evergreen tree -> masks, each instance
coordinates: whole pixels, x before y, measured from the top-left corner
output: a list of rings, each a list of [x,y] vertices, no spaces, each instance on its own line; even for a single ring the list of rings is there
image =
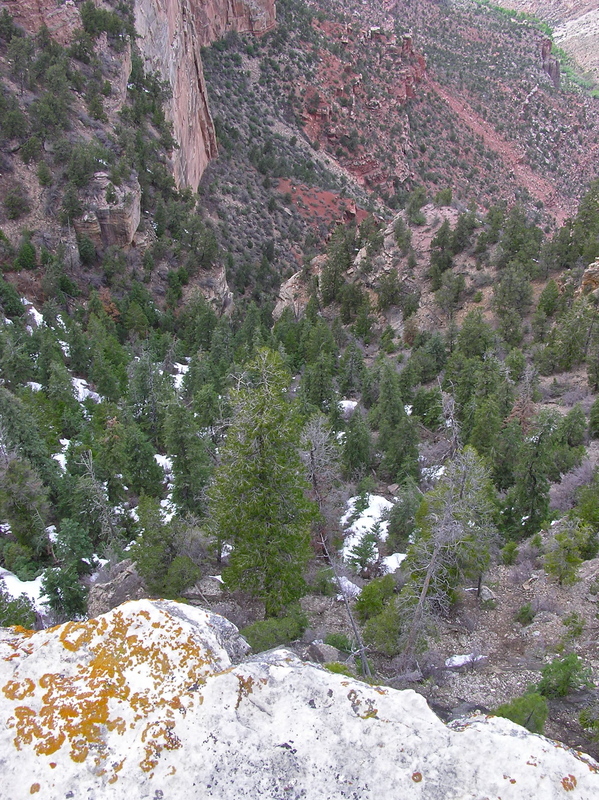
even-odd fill
[[[166,439],[167,449],[173,460],[173,471],[174,477],[173,500],[182,511],[201,516],[205,512],[206,496],[206,488],[209,476],[209,463],[206,443],[196,424],[193,413],[181,404],[173,403],[169,408],[166,424]]]
[[[230,542],[233,548],[228,567],[222,572],[228,587],[246,590],[264,602],[267,616],[276,615],[302,595],[305,586],[303,573],[309,554],[310,525],[315,516],[315,506],[305,497],[309,486],[301,476],[303,470],[298,452],[299,420],[293,403],[286,396],[288,379],[279,354],[261,349],[238,381],[237,388],[230,393],[233,415],[210,492],[210,502],[214,527],[219,540]]]

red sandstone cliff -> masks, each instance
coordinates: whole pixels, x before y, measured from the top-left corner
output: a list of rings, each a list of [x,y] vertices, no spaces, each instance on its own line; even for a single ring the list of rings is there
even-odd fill
[[[275,0],[135,0],[135,24],[138,35],[137,44],[149,69],[158,73],[171,87],[172,97],[168,114],[173,124],[174,137],[179,147],[173,154],[173,171],[177,185],[195,190],[208,163],[217,153],[216,137],[207,99],[199,48],[213,42],[231,30],[259,35],[271,30],[276,24]],[[29,32],[35,32],[45,23],[54,38],[63,44],[68,43],[74,30],[81,25],[78,9],[73,0],[4,0],[0,5],[7,8],[17,23]]]
[[[169,115],[173,123],[173,134],[180,148],[174,154],[174,175],[178,186],[188,186],[195,190],[208,162],[217,155],[216,137],[207,99],[199,48],[209,44],[230,30],[260,34],[272,29],[275,24],[274,0],[175,0],[135,0],[135,24],[139,36],[137,43],[147,65],[169,83],[172,93]]]

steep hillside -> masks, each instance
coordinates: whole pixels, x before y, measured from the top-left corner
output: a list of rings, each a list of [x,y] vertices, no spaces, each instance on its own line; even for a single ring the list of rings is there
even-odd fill
[[[564,0],[499,0],[496,5],[519,12],[530,14],[549,24],[552,30],[555,43],[566,51],[595,82],[599,79],[599,12],[594,2],[587,0],[580,0],[576,2],[564,2]]]

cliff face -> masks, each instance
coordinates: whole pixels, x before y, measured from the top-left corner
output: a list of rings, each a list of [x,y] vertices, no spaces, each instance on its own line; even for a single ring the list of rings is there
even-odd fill
[[[173,166],[175,179],[178,186],[197,189],[200,178],[208,163],[217,154],[216,137],[208,103],[200,55],[200,43],[195,26],[193,9],[189,0],[138,0],[135,4],[135,25],[139,36],[137,43],[148,68],[158,73],[170,86],[172,93],[169,116],[173,124],[173,134],[180,148],[175,152]]]
[[[285,649],[260,654],[235,666],[249,649],[232,624],[221,617],[194,607],[166,601],[135,601],[86,622],[72,622],[40,632],[0,629],[0,767],[10,800],[24,800],[34,795],[50,800],[72,796],[130,800],[153,797],[183,798],[202,796],[225,800],[238,796],[270,798],[363,798],[417,797],[423,800],[444,800],[461,797],[554,798],[571,789],[579,800],[597,798],[599,788],[596,762],[501,718],[478,716],[444,725],[415,692],[371,686],[301,661]]]
[[[137,42],[146,63],[152,71],[157,71],[171,88],[170,118],[173,123],[174,136],[180,148],[174,155],[174,175],[178,186],[189,187],[195,190],[208,163],[217,153],[216,137],[208,103],[199,48],[213,42],[230,30],[262,34],[274,27],[276,17],[273,0],[158,0],[135,0],[135,23],[139,37]]]
[[[192,0],[191,5],[201,46],[207,45],[215,41],[231,30],[241,33],[251,33],[257,35],[262,35],[275,27],[276,21],[276,12],[274,0]]]

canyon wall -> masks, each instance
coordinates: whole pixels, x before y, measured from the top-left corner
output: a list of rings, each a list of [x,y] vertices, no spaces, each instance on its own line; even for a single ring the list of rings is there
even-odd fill
[[[179,146],[173,157],[173,170],[178,187],[190,187],[195,191],[208,162],[217,155],[216,137],[208,102],[199,48],[210,44],[231,30],[261,34],[273,28],[275,24],[274,0],[207,0],[135,0],[135,24],[138,35],[137,44],[148,68],[158,73],[171,86],[172,94],[169,116],[173,124],[173,135]]]
[[[260,35],[274,28],[276,21],[275,0],[134,0],[135,27],[138,34],[137,45],[148,69],[159,74],[170,87],[172,95],[167,114],[173,125],[173,135],[179,147],[173,154],[173,171],[177,186],[195,189],[209,161],[217,155],[216,137],[208,102],[199,48],[209,45],[230,31]],[[53,37],[63,45],[70,41],[73,31],[81,26],[79,11],[73,0],[4,0],[0,5],[7,9],[17,24],[32,34],[45,24]]]

